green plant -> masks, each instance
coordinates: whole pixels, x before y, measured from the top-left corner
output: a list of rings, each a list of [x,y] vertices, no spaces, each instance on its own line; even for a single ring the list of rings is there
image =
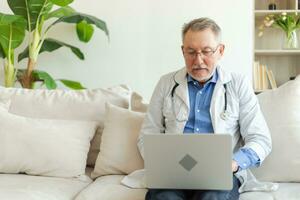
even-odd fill
[[[263,32],[266,27],[270,27],[279,28],[284,31],[285,35],[286,33],[287,38],[290,38],[292,35],[293,31],[294,31],[300,28],[300,16],[296,13],[290,13],[288,14],[284,12],[285,13],[277,14],[273,14],[265,16],[262,23],[259,27],[259,36],[261,37],[263,34]]]
[[[105,22],[93,16],[77,12],[69,6],[74,0],[7,0],[7,2],[14,15],[0,13],[0,58],[4,59],[5,86],[10,87],[14,86],[16,81],[20,82],[23,88],[33,88],[35,82],[41,82],[49,89],[55,89],[57,86],[56,81],[60,81],[66,86],[75,89],[80,89],[84,88],[79,82],[62,79],[55,80],[51,75],[44,71],[36,70],[36,67],[39,54],[46,52],[52,52],[62,47],[68,47],[79,59],[84,60],[84,55],[79,48],[61,41],[48,37],[49,30],[59,23],[67,23],[76,24],[76,32],[80,41],[85,42],[89,42],[94,32],[94,26],[104,31],[107,36],[109,35],[107,27]],[[24,51],[18,55],[18,62],[25,58],[29,58],[26,69],[20,69],[15,66],[15,61],[14,51],[23,41],[27,33],[28,39],[28,44]],[[53,11],[54,6],[59,7]],[[50,23],[45,23],[48,19]]]

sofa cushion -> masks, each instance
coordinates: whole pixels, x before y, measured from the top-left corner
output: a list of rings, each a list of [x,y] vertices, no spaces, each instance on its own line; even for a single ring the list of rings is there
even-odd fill
[[[279,183],[279,188],[277,191],[273,192],[246,192],[241,194],[239,200],[299,200],[300,198],[300,192],[299,194],[300,188],[300,183]]]
[[[35,176],[16,174],[0,174],[0,199],[3,200],[73,200],[79,192],[85,188],[91,181],[90,179],[82,180],[71,178],[63,178],[47,177]]]
[[[138,169],[143,168],[143,161],[140,155],[137,145],[137,140],[141,127],[144,117],[144,113],[135,112],[115,106],[107,104],[106,109],[106,117],[101,142],[100,148],[100,152],[98,156],[92,176],[93,178],[104,175],[113,174],[128,174]]]
[[[79,194],[75,200],[114,200],[118,199],[127,200],[144,200],[146,195],[147,189],[132,189],[125,186],[119,182],[125,177],[122,175],[108,175],[110,176],[105,176],[97,178],[97,179]],[[241,194],[239,200],[300,200],[300,183],[279,183],[279,189],[274,192],[246,192]]]
[[[130,100],[131,110],[133,111],[145,113],[147,111],[148,105],[145,101],[142,96],[135,92],[132,92],[132,95]]]
[[[146,189],[132,189],[120,184],[120,181],[125,177],[122,175],[111,175],[107,176],[103,176],[98,178],[91,184],[79,194],[75,200],[143,200],[145,199],[145,195],[147,191]]]
[[[89,166],[94,166],[97,156],[99,152],[101,135],[103,128],[105,108],[105,103],[108,102],[115,105],[126,108],[129,106],[130,90],[124,86],[118,86],[107,89],[79,90],[51,90],[39,89],[33,90],[17,88],[0,88],[0,100],[5,100],[10,99],[11,101],[9,112],[24,116],[38,118],[54,119],[75,120],[86,120],[97,121],[100,123],[100,127],[92,140],[87,162]]]
[[[85,173],[87,155],[90,145],[90,141],[96,132],[97,126],[97,122],[86,121],[64,120],[59,120],[41,119],[25,117],[9,113],[6,108],[0,106],[0,173],[24,173],[33,175],[37,175],[61,177],[74,177],[79,176]]]
[[[269,181],[290,182],[300,182],[300,155],[299,151],[300,143],[300,76],[296,80],[288,82],[277,89],[261,93],[258,97],[261,107],[263,113],[270,129],[273,144],[273,148],[271,153],[265,160],[261,167],[253,171],[259,180]]]

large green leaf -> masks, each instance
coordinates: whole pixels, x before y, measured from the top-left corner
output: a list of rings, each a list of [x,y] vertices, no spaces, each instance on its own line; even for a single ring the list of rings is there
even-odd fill
[[[7,55],[9,47],[10,49],[14,49],[16,48],[23,42],[25,35],[26,20],[22,17],[21,16],[9,15],[4,14],[0,13],[0,43],[2,47],[3,52]]]
[[[97,27],[102,30],[107,34],[105,35],[109,35],[109,32],[105,22],[93,16],[85,14],[79,13],[77,13],[70,16],[68,16],[62,17],[56,20],[51,26],[55,25],[56,24],[61,22],[72,23],[77,24],[83,21],[85,21],[89,24],[93,24]]]
[[[56,89],[57,87],[57,85],[55,81],[48,73],[44,71],[34,70],[32,74],[33,77],[35,82],[40,81],[44,83],[48,90],[49,89]]]
[[[3,49],[2,48],[1,43],[0,46],[0,58],[5,58],[6,56]]]
[[[73,14],[77,12],[72,8],[68,6],[65,7],[62,7],[55,10],[49,13],[45,16],[45,20],[52,18],[59,18],[61,17],[73,15]]]
[[[25,34],[24,30],[12,25],[7,24],[9,25],[0,24],[0,42],[5,53],[6,52],[7,54],[8,49],[14,49],[18,47],[22,42],[24,38]]]
[[[5,24],[7,24],[18,23],[20,19],[21,18],[23,17],[19,15],[15,15],[0,13],[0,23]],[[26,25],[26,21],[24,22],[24,19],[20,25],[24,28],[24,24],[25,22],[25,27]]]
[[[54,39],[48,38],[46,38],[39,52],[39,54],[45,52],[52,52],[64,46],[70,48],[71,50],[79,59],[84,60],[84,55],[80,50],[80,49],[76,47],[65,43]],[[28,46],[18,57],[18,61],[20,61],[23,59],[28,57],[29,55],[29,51]]]
[[[86,89],[80,82],[69,80],[63,79],[59,79],[57,80],[63,83],[63,84],[69,88],[76,90]]]
[[[47,15],[45,14],[49,13],[52,8],[53,4],[50,0],[7,0],[8,4],[10,8],[13,12],[14,14],[23,16],[28,22],[29,25],[29,22],[31,26],[31,30],[35,29],[38,17],[40,16],[40,19],[42,19],[42,16]],[[29,26],[27,26],[27,30],[29,30]]]
[[[80,41],[85,42],[89,42],[93,35],[94,31],[94,30],[93,26],[89,24],[84,20],[82,21],[81,22],[77,24],[76,29],[77,35]]]
[[[73,2],[75,0],[51,0],[52,3],[57,5],[60,6],[66,6]]]
[[[25,34],[24,30],[12,25],[6,25],[0,24],[0,42],[4,51],[8,50],[9,46],[12,49],[14,49],[18,47],[22,42],[24,38]]]

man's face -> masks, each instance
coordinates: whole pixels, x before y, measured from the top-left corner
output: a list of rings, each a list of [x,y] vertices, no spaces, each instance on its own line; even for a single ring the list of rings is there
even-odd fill
[[[196,80],[200,82],[204,82],[209,79],[212,75],[215,69],[216,64],[220,60],[223,55],[224,51],[224,44],[219,44],[215,35],[210,29],[206,29],[202,31],[193,31],[189,30],[186,34],[183,40],[183,44],[182,49],[183,53],[188,74]]]

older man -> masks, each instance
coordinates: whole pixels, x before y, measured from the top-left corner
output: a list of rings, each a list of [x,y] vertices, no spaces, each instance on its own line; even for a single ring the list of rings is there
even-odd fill
[[[182,200],[191,198],[201,200],[212,199],[229,200],[235,200],[239,199],[239,192],[243,191],[243,186],[254,177],[247,168],[259,166],[266,157],[271,152],[271,140],[268,128],[262,114],[256,97],[249,82],[244,77],[234,73],[229,73],[225,71],[218,65],[218,61],[223,57],[225,46],[221,42],[221,29],[214,21],[208,18],[198,18],[184,25],[182,33],[182,51],[186,66],[179,70],[163,76],[158,83],[154,91],[138,142],[138,146],[143,157],[144,154],[143,149],[143,135],[149,133],[191,133],[195,134],[212,133],[227,133],[232,135],[233,143],[233,156],[232,161],[233,183],[233,189],[228,191],[212,190],[180,190],[158,189],[150,189],[146,196],[146,200]]]

